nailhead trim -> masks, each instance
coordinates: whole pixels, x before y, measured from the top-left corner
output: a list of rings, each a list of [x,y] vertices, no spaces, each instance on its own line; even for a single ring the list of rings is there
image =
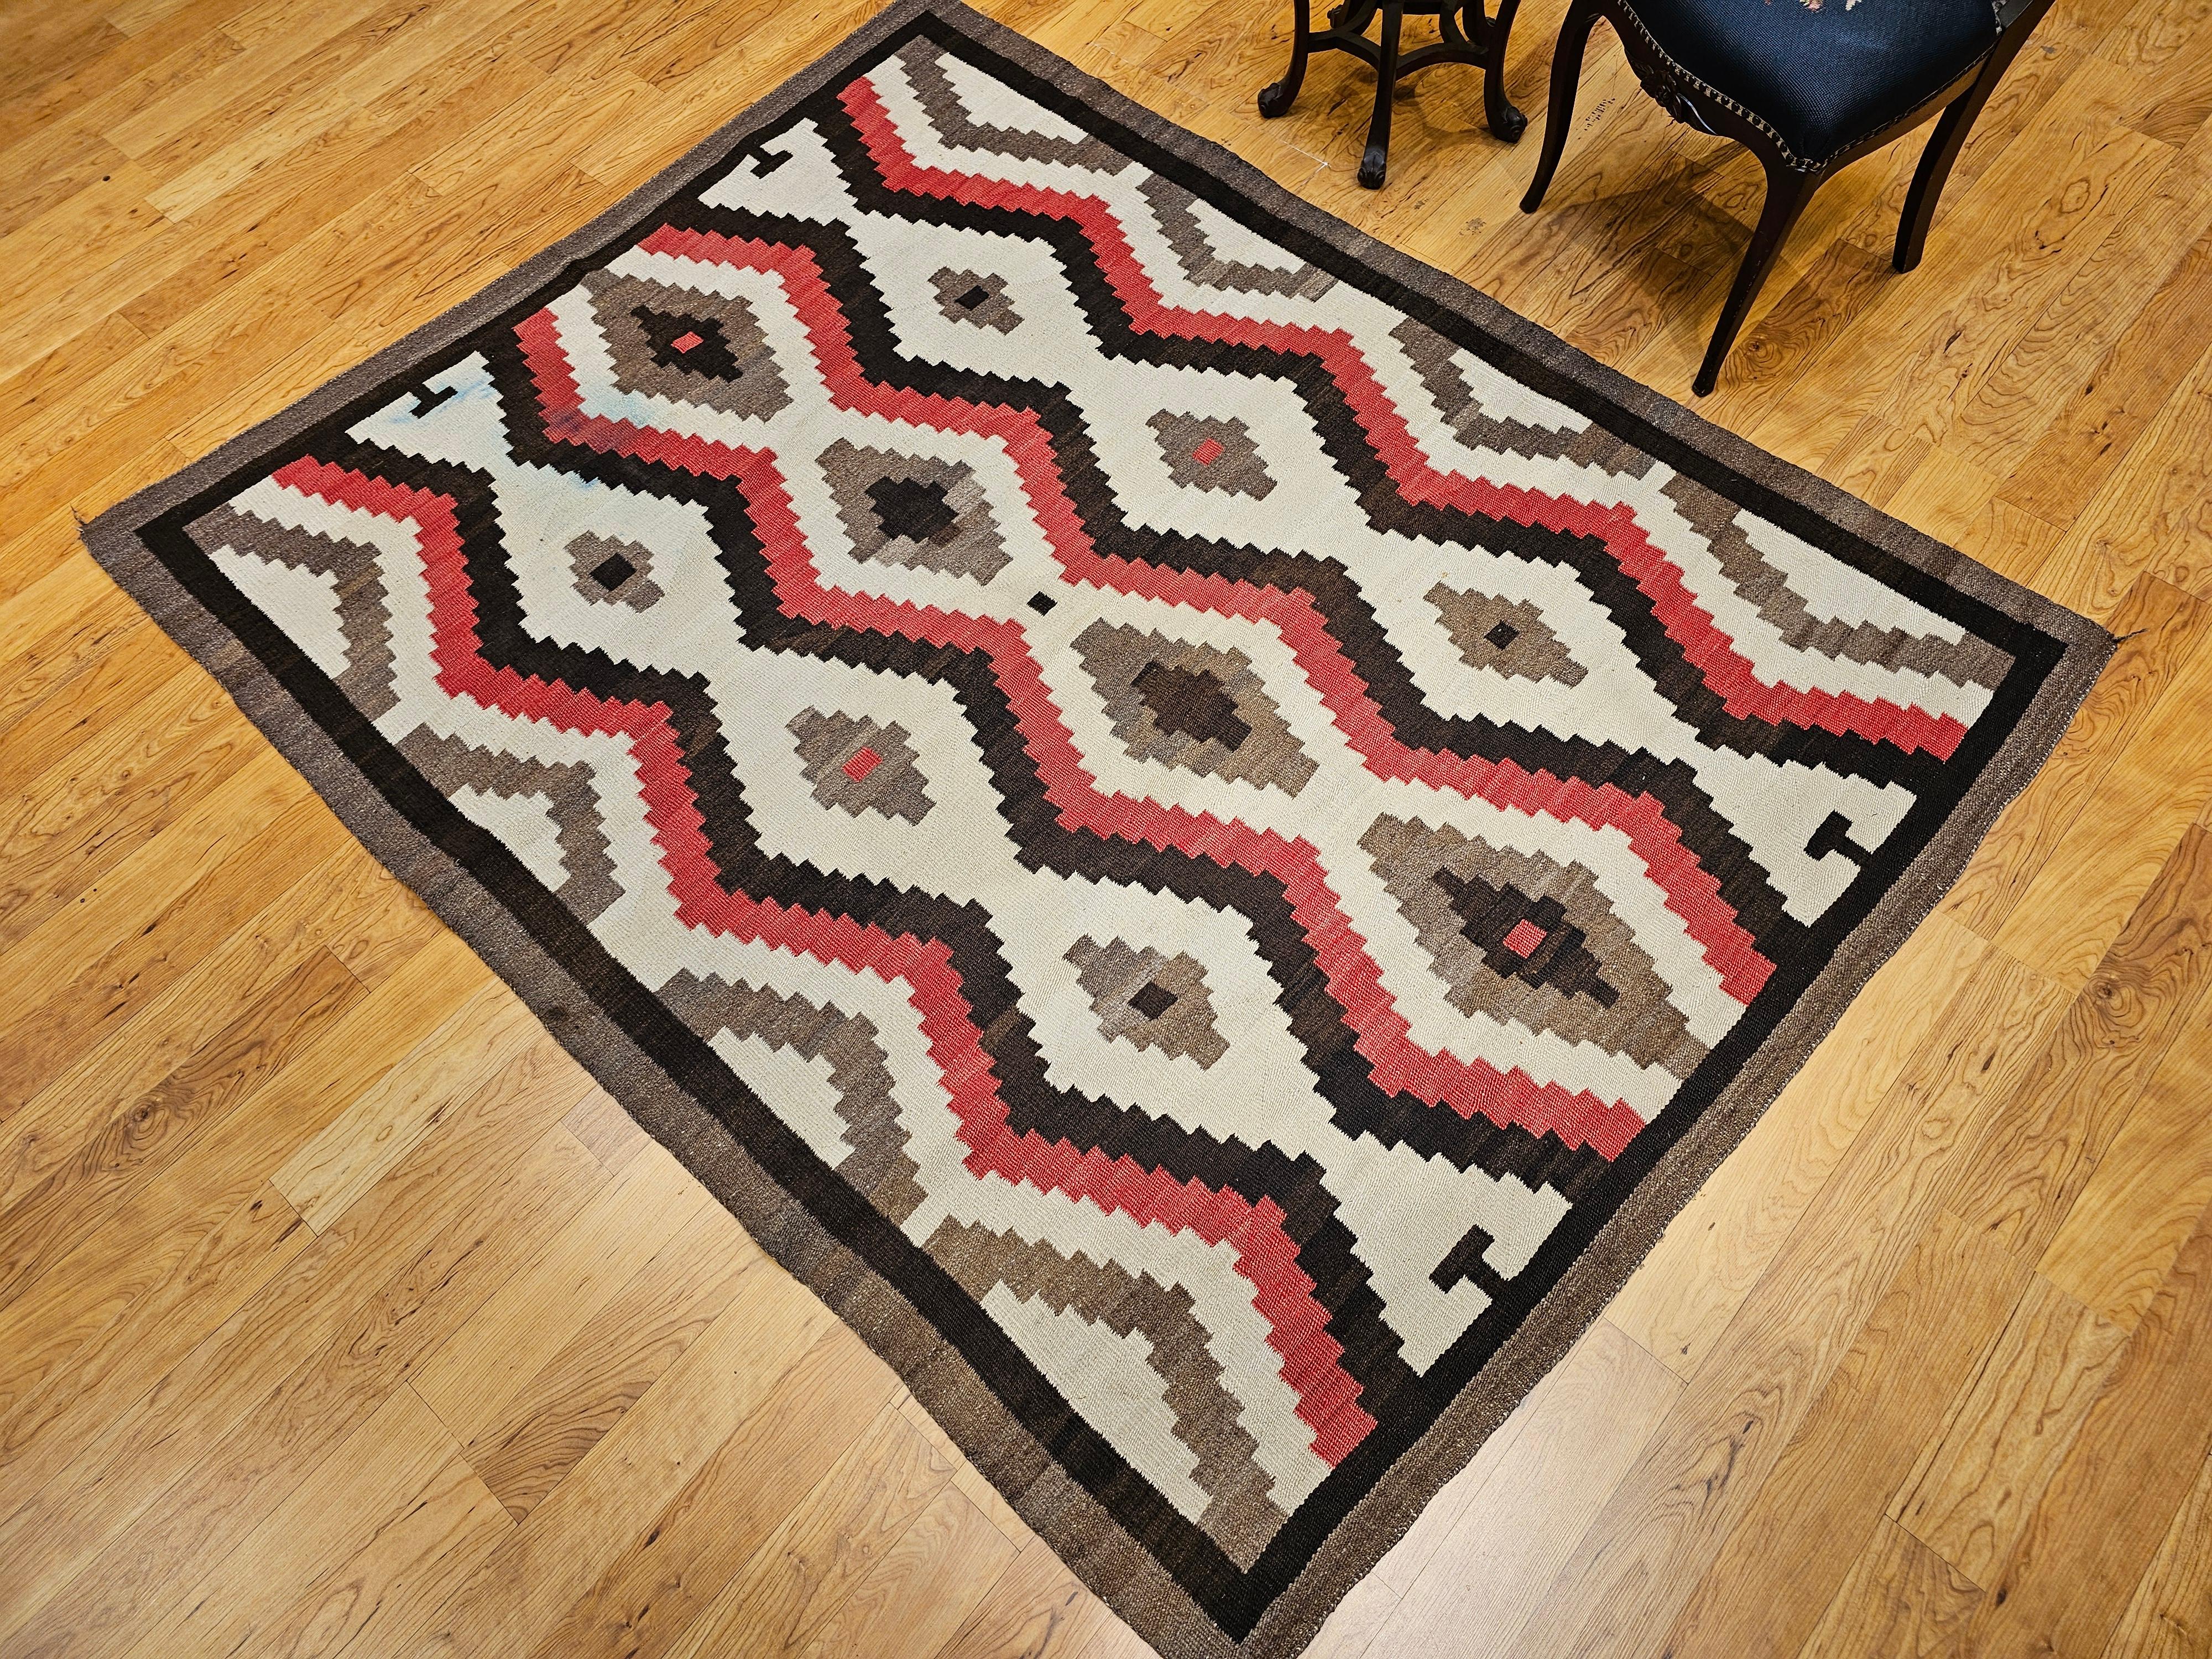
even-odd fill
[[[1687,71],[1662,47],[1634,11],[1621,0],[1614,0],[1621,15],[1628,20],[1650,51],[1674,77],[1743,118],[1772,142],[1792,171],[1812,173],[1822,170],[1833,158],[1890,123],[1880,123],[1863,133],[1834,147],[1820,160],[1808,160],[1793,151],[1777,130],[1758,114]],[[1995,40],[1974,61],[1975,66],[1985,60],[1996,44]],[[1992,0],[1993,21],[1997,16],[2000,0]]]

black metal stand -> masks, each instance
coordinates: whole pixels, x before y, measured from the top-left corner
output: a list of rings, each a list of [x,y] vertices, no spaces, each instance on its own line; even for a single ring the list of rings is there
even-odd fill
[[[1311,27],[1311,0],[1294,0],[1295,29],[1291,59],[1284,77],[1258,94],[1259,112],[1272,118],[1287,112],[1298,94],[1312,51],[1344,50],[1376,69],[1376,103],[1357,179],[1364,187],[1377,188],[1385,181],[1394,93],[1399,78],[1437,63],[1461,63],[1483,69],[1486,118],[1493,135],[1508,143],[1518,142],[1527,119],[1504,96],[1502,69],[1518,0],[1502,0],[1495,19],[1487,15],[1481,0],[1346,0],[1328,14],[1328,28],[1316,33]],[[1400,56],[1401,22],[1407,15],[1437,16],[1441,40]],[[1379,42],[1368,40],[1365,30],[1379,15],[1382,21]]]

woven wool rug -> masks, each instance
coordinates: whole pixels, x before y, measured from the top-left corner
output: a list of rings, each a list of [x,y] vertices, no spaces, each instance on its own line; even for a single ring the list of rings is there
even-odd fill
[[[951,0],[908,0],[591,226],[459,309],[91,528],[94,553],[215,673],[369,846],[482,952],[604,1084],[882,1354],[1033,1528],[1164,1654],[1291,1655],[1592,1318],[2039,765],[2112,646],[2104,632],[1607,372],[1458,283],[1392,252]]]

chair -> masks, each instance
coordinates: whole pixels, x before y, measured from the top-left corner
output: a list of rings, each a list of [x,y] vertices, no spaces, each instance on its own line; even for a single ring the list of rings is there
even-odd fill
[[[1699,397],[1712,392],[1722,363],[1784,239],[1817,187],[1845,165],[1888,143],[1939,113],[1904,204],[1892,264],[1900,274],[1916,268],[1946,179],[1981,110],[2051,0],[1572,0],[1553,55],[1545,143],[1522,209],[1534,213],[1550,185],[1568,133],[1587,37],[1599,17],[1610,21],[1642,86],[1675,119],[1745,144],[1761,160],[1767,180],[1764,207],[1693,386]]]
[[[1504,97],[1503,66],[1517,0],[1502,0],[1495,20],[1486,16],[1483,0],[1349,0],[1328,13],[1328,29],[1317,33],[1311,28],[1311,0],[1294,0],[1294,34],[1291,60],[1283,78],[1261,90],[1256,101],[1262,117],[1276,118],[1288,112],[1300,89],[1310,52],[1344,50],[1376,68],[1376,98],[1358,179],[1365,188],[1379,188],[1385,180],[1394,93],[1399,78],[1437,63],[1463,63],[1483,68],[1486,118],[1492,134],[1508,143],[1518,142],[1527,118]],[[1437,16],[1441,40],[1400,58],[1401,25],[1406,15]],[[1366,38],[1367,26],[1380,15],[1379,44]]]

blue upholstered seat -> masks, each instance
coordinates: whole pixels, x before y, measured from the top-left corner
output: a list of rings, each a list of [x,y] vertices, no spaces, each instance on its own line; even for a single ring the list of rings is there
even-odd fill
[[[1971,67],[1995,43],[1999,25],[1991,0],[1825,0],[1816,8],[1802,0],[1628,0],[1654,44],[1684,70],[1767,124],[1801,162],[1817,163],[1902,116]]]

